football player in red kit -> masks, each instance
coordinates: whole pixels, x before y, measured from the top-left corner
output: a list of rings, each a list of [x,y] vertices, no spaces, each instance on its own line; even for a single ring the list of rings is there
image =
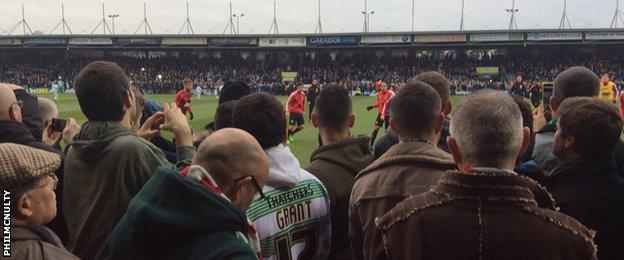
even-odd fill
[[[183,80],[183,89],[179,91],[176,95],[175,100],[176,105],[181,109],[181,111],[185,116],[188,111],[190,115],[190,120],[193,120],[194,116],[192,112],[191,103],[190,105],[193,92],[192,88],[193,86],[193,82],[189,79],[187,78]]]
[[[377,94],[377,102],[372,105],[367,107],[367,110],[371,111],[370,110],[376,107],[378,111],[377,119],[376,119],[371,138],[371,146],[373,145],[378,133],[379,129],[383,126],[385,121],[385,128],[387,129],[389,122],[386,122],[385,117],[385,107],[386,103],[390,100],[394,93],[389,90],[387,84],[383,83],[381,86],[380,90]]]
[[[289,143],[294,141],[294,134],[302,130],[305,126],[303,115],[305,109],[306,95],[303,90],[303,83],[301,82],[296,83],[297,90],[290,95],[287,101],[286,108],[285,107],[286,112],[290,117],[288,129],[288,141]]]
[[[373,84],[374,90],[377,93],[379,93],[381,90],[382,85],[385,84],[385,80],[384,76],[380,76],[382,77],[379,77],[378,81],[377,81]]]

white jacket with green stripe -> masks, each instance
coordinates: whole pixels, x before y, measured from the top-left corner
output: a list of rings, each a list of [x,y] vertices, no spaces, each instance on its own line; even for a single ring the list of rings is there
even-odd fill
[[[301,168],[298,161],[288,148],[281,144],[275,147],[265,150],[269,160],[270,169],[267,181],[263,189],[266,199],[256,198],[247,211],[247,215],[254,225],[260,239],[260,243],[264,259],[323,259],[327,257],[331,246],[330,203],[328,194],[322,183],[313,175]]]

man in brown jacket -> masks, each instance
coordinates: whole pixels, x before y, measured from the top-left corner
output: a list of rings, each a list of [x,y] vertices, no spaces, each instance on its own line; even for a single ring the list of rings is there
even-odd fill
[[[319,148],[311,154],[310,163],[306,169],[315,176],[325,185],[330,197],[330,210],[332,230],[331,249],[329,259],[352,259],[348,239],[348,210],[349,197],[357,174],[374,161],[369,146],[370,138],[365,136],[359,137],[351,137],[349,130],[355,123],[355,117],[352,110],[352,103],[347,90],[335,85],[330,85],[323,88],[316,100],[311,118],[312,124],[318,128],[321,140]]]
[[[373,245],[385,249],[374,258],[407,259],[596,259],[596,248],[593,242],[594,233],[574,219],[557,211],[551,195],[541,186],[527,177],[520,176],[513,171],[516,159],[523,154],[529,141],[529,128],[523,127],[520,110],[511,97],[501,92],[484,91],[465,98],[452,119],[450,127],[450,137],[446,140],[455,160],[461,170],[445,173],[437,184],[430,191],[409,197],[376,221],[376,225],[383,237],[383,245]]]
[[[351,195],[349,203],[349,238],[354,259],[373,259],[377,251],[383,251],[382,247],[372,247],[381,243],[381,236],[374,237],[374,220],[384,214],[398,203],[408,196],[427,191],[431,186],[435,185],[442,173],[456,168],[452,156],[436,147],[441,131],[444,118],[441,107],[440,96],[430,85],[419,81],[413,81],[400,91],[393,99],[391,107],[393,115],[390,121],[392,127],[399,137],[400,143],[392,147],[371,165],[358,174]]]

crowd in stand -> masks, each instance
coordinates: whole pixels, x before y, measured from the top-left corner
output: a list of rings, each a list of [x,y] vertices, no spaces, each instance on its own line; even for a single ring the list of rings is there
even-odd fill
[[[54,81],[64,79],[70,88],[74,85],[73,78],[85,65],[95,60],[109,60],[117,63],[124,68],[132,82],[146,93],[175,93],[184,78],[190,78],[207,93],[216,93],[226,81],[236,80],[247,82],[254,90],[269,92],[276,94],[286,94],[281,72],[288,71],[298,72],[298,77],[307,85],[315,78],[323,82],[335,82],[359,94],[372,94],[372,83],[382,76],[391,84],[404,82],[419,73],[432,70],[440,71],[450,80],[453,92],[477,90],[483,88],[504,89],[516,75],[521,75],[530,86],[545,81],[552,81],[557,74],[573,65],[582,65],[591,69],[597,73],[607,72],[613,75],[618,86],[622,85],[624,69],[620,61],[624,58],[624,54],[616,53],[602,57],[579,53],[568,56],[556,53],[549,53],[536,57],[526,55],[502,54],[495,54],[475,56],[461,55],[455,53],[434,57],[430,55],[386,56],[379,56],[374,52],[361,51],[349,56],[341,52],[333,56],[325,51],[313,56],[295,53],[287,60],[279,59],[277,55],[266,55],[264,59],[249,56],[244,59],[240,53],[223,53],[218,57],[145,57],[141,58],[110,55],[102,58],[90,58],[74,55],[51,58],[35,54],[6,56],[0,58],[0,81],[13,83],[30,88],[51,88]],[[499,67],[499,74],[487,76],[477,74],[476,67]]]
[[[559,71],[553,82],[553,96],[534,110],[525,98],[490,90],[475,91],[457,105],[450,100],[451,81],[438,71],[428,71],[408,80],[389,101],[389,130],[371,149],[369,136],[351,136],[350,131],[356,120],[348,90],[337,84],[326,84],[316,96],[310,122],[318,129],[319,147],[310,155],[310,164],[303,169],[286,144],[288,127],[284,107],[273,94],[252,92],[244,82],[227,82],[221,91],[214,122],[206,127],[203,139],[194,140],[187,119],[175,103],[160,106],[142,96],[118,63],[96,61],[79,70],[73,85],[81,110],[89,121],[80,126],[70,118],[60,130],[52,122],[59,112],[52,101],[34,98],[18,85],[0,84],[0,183],[10,206],[11,256],[16,259],[433,259],[618,259],[624,258],[624,162],[623,121],[615,105],[598,98],[601,82],[593,70],[578,66]],[[175,142],[162,138],[161,131],[172,131]]]

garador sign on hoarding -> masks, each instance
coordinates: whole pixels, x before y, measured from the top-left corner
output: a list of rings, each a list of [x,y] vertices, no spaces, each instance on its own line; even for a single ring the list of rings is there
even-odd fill
[[[314,36],[312,37],[308,37],[308,46],[351,46],[359,44],[359,38],[356,36]]]

